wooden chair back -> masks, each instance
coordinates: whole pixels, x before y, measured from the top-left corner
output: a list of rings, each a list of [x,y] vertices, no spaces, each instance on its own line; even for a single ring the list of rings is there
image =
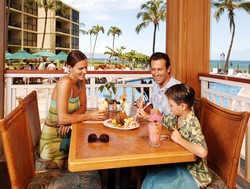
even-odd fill
[[[236,188],[236,177],[240,154],[241,149],[244,136],[247,126],[249,118],[249,112],[234,112],[223,108],[211,102],[204,98],[202,98],[202,108],[200,121],[203,133],[205,137],[207,143],[208,149],[208,153],[207,160],[209,168],[216,172],[228,187],[230,189]]]
[[[197,98],[197,100],[196,98],[193,105],[193,109],[195,114],[199,121],[200,121],[201,116],[202,104],[202,99],[201,98]]]
[[[38,146],[41,134],[41,128],[40,121],[38,104],[37,93],[36,91],[32,91],[32,92],[22,99],[20,99],[20,103],[24,103],[26,107],[27,115],[28,113],[28,118],[31,134],[33,145],[33,146],[36,151],[37,146]]]
[[[29,182],[31,178],[35,175],[35,168],[34,161],[33,148],[32,141],[30,133],[30,129],[25,105],[20,103],[16,108],[7,115],[4,119],[0,120],[0,131],[3,141],[4,152],[6,159],[12,189],[17,188],[25,188]]]

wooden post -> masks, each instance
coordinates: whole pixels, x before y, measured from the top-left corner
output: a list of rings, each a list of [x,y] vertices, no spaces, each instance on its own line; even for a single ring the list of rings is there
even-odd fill
[[[5,60],[6,42],[6,24],[5,20],[6,16],[6,4],[5,6],[6,1],[0,1],[0,10],[3,10],[1,11],[0,12],[0,39],[3,39],[1,40],[0,41],[0,77],[0,113],[0,118],[3,118],[4,114],[4,74]]]
[[[193,87],[196,92],[196,97],[200,97],[200,82],[198,78],[198,73],[209,73],[210,61],[210,0],[177,0],[167,0],[167,18],[166,41],[166,52],[170,57],[172,70],[171,72],[175,78],[179,80],[184,83],[186,83]]]

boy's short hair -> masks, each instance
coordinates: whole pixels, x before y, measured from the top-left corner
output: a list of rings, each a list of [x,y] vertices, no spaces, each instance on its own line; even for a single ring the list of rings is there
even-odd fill
[[[193,105],[195,97],[195,93],[194,89],[186,84],[182,83],[180,84],[178,84],[174,85],[167,89],[167,92],[166,90],[165,94],[169,100],[170,99],[173,100],[176,104],[181,105],[179,104],[183,103],[187,104],[190,109]]]

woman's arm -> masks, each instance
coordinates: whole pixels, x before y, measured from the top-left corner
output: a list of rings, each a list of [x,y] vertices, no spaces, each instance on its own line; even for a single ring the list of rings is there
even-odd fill
[[[70,96],[71,90],[71,82],[69,78],[65,77],[60,80],[57,84],[56,91],[56,97],[57,105],[58,119],[59,125],[63,125],[81,122],[87,120],[103,120],[107,117],[106,112],[98,111],[92,111],[88,113],[85,113],[86,109],[86,103],[87,105],[86,99],[86,95],[85,86],[84,88],[80,95],[80,100],[82,105],[78,111],[73,114],[69,114],[68,111],[68,100]]]

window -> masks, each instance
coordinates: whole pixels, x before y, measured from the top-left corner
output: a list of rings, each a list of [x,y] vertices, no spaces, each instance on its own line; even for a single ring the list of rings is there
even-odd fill
[[[24,33],[23,37],[24,35],[23,42],[24,46],[35,46],[36,48],[37,44],[37,34],[26,32],[24,32]]]
[[[72,22],[72,30],[71,34],[77,36],[79,36],[79,25],[73,24]]]
[[[74,49],[79,49],[79,38],[74,38],[73,36],[72,41],[71,48]]]
[[[37,19],[26,15],[24,15],[24,20],[23,25],[24,29],[32,30],[33,31],[37,31]]]
[[[75,23],[79,23],[79,12],[78,12],[74,10],[72,10],[72,21],[77,22]]]

